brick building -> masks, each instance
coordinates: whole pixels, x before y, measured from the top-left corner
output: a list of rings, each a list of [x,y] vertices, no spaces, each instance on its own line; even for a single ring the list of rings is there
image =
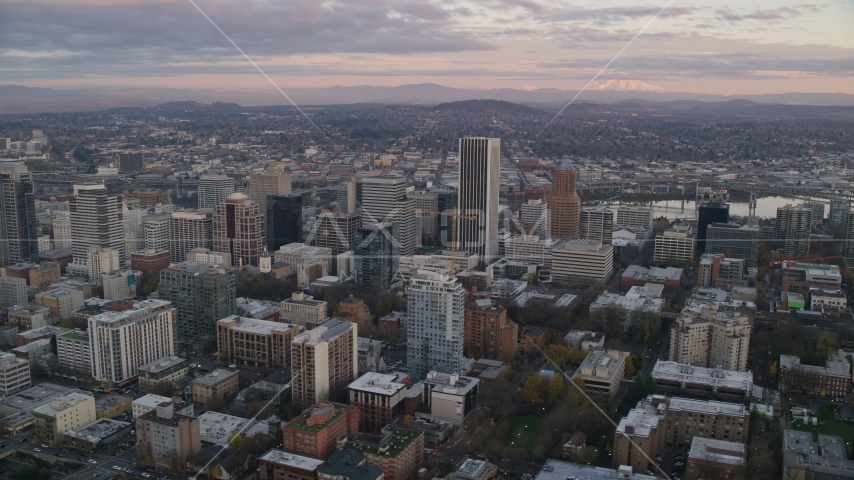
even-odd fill
[[[200,405],[207,405],[213,399],[217,399],[224,400],[237,394],[239,390],[239,385],[238,372],[234,370],[217,369],[209,374],[194,380],[191,383],[193,402]]]
[[[283,426],[283,436],[282,445],[284,450],[301,454],[308,455],[324,460],[336,450],[336,439],[343,435],[354,435],[358,433],[360,410],[356,407],[324,401],[314,406]]]
[[[373,318],[368,307],[364,304],[364,300],[350,296],[340,301],[338,305],[338,310],[333,316],[336,320],[349,322],[357,324],[360,330],[373,326]]]
[[[137,251],[131,253],[131,261],[132,269],[144,273],[157,272],[168,267],[170,263],[170,254],[168,250],[158,250],[151,249],[147,250]]]
[[[780,377],[779,384],[781,392],[796,392],[805,394],[837,397],[840,396],[845,397],[851,390],[851,373],[843,358],[835,358],[832,354],[825,367],[801,364],[799,356],[780,355],[779,370]]]
[[[405,400],[408,386],[398,381],[398,374],[366,373],[348,386],[350,404],[360,409],[360,431],[375,434],[380,433],[383,427],[391,423],[396,415],[404,414]]]
[[[353,434],[338,439],[338,449],[354,448],[365,454],[366,464],[382,469],[384,473],[383,480],[407,480],[414,477],[423,460],[424,450],[424,434],[415,430],[393,425],[388,425],[382,431],[380,436],[361,436],[357,438]]]
[[[518,347],[518,325],[507,319],[507,312],[504,307],[487,299],[474,299],[466,305],[465,316],[464,353],[466,357],[473,358],[502,359],[508,360],[514,358]]]

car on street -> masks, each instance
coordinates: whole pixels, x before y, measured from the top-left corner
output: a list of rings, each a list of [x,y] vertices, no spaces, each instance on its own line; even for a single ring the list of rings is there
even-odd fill
[[[151,477],[151,475],[147,473],[142,473],[141,476],[147,478]]]
[[[122,468],[120,466],[116,465],[115,464],[112,468],[115,470],[121,471]]]
[[[41,444],[41,446],[40,444],[41,448],[49,448],[49,445],[45,444]]]
[[[97,464],[97,461],[93,459],[90,459],[89,462],[91,464]]]
[[[103,474],[99,473],[94,473],[92,476],[93,480],[95,478],[101,477],[100,476]]]
[[[33,451],[37,452],[41,452],[42,450],[39,448],[33,448]]]

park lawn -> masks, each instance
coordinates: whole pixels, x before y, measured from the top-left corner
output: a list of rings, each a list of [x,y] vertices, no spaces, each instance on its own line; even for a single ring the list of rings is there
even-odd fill
[[[510,419],[510,425],[505,440],[507,444],[517,448],[523,447],[528,455],[533,448],[535,439],[540,429],[542,418],[536,416],[529,415]]]
[[[825,434],[838,436],[842,437],[845,442],[847,455],[850,457],[854,448],[854,424],[850,423],[831,422],[819,425],[805,425],[792,423],[792,428],[796,430],[808,432],[812,433],[814,442],[818,440],[818,434]]]

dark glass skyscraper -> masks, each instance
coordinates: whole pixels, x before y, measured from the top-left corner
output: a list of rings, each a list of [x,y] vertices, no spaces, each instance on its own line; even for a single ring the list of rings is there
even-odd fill
[[[278,250],[280,246],[292,243],[302,242],[302,196],[298,194],[270,194],[266,196],[267,201],[266,218],[267,248],[270,253]]]
[[[705,243],[708,226],[713,223],[729,223],[729,205],[721,202],[706,202],[701,204],[699,208],[698,221],[697,238],[696,245],[700,254],[705,253]]]
[[[399,259],[399,248],[396,240],[398,233],[397,225],[393,222],[383,224],[370,224],[356,230],[355,264],[356,282],[365,285],[376,286],[384,290],[388,290],[398,269]]]
[[[0,212],[0,227],[3,240],[0,244],[0,265],[8,265],[23,262],[38,262],[38,250],[37,246],[38,228],[36,220],[32,176],[25,165],[18,163],[0,164]]]

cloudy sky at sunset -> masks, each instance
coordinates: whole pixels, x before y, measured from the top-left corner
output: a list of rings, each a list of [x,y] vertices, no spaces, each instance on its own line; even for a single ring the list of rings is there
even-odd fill
[[[196,0],[197,4],[282,87],[318,87],[338,85],[396,85],[430,82],[453,87],[490,88],[580,88],[667,3],[642,0],[567,1],[559,0]],[[0,0],[0,83],[56,87],[109,86],[159,86],[250,90],[269,89],[269,84],[187,0]],[[636,80],[672,91],[729,94],[796,92],[854,92],[854,0],[737,2],[726,0],[676,0],[599,80]]]

